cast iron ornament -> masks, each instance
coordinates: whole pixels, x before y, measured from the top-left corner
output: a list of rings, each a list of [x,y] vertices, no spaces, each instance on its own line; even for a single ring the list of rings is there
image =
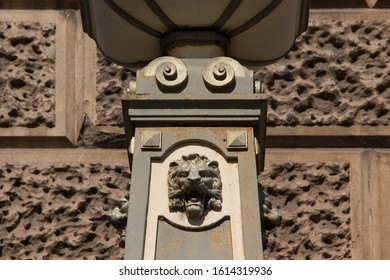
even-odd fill
[[[169,208],[171,212],[185,212],[188,218],[200,218],[206,214],[207,210],[220,211],[222,208],[222,183],[219,169],[219,165],[217,161],[210,161],[207,157],[194,153],[188,155],[182,156],[181,159],[171,162],[169,166],[168,182]]]

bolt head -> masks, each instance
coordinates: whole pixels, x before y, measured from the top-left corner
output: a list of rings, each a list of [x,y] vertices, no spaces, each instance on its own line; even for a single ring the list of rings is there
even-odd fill
[[[166,66],[164,69],[164,71],[166,74],[170,74],[172,72],[172,68],[170,66]]]
[[[226,79],[227,75],[227,73],[226,68],[222,65],[216,65],[213,70],[213,74],[214,78],[221,81],[225,79]]]
[[[163,69],[163,74],[165,78],[166,79],[172,81],[170,80],[175,80],[177,77],[177,69],[175,65],[170,63],[166,65],[165,66]]]

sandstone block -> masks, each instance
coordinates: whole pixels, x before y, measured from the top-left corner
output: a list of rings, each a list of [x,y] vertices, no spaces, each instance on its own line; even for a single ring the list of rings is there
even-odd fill
[[[76,28],[77,19],[75,11],[42,11],[0,10],[0,69],[0,131],[1,145],[13,147],[22,142],[31,144],[37,136],[42,143],[37,143],[38,146],[55,145],[56,140],[59,145],[70,145],[76,143],[82,115],[79,105],[80,97],[77,93],[77,70],[76,65],[77,61],[76,50],[79,33]]]
[[[114,151],[108,152],[63,150],[39,150],[28,153],[15,151],[10,153],[1,152],[0,173],[0,236],[0,259],[123,259],[123,249],[119,246],[120,236],[117,230],[108,223],[108,215],[114,209],[116,201],[123,195],[129,183],[129,174],[126,153]]]

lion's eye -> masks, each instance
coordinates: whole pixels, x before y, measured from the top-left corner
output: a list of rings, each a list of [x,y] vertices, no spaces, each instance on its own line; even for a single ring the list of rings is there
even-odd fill
[[[183,171],[178,173],[178,177],[183,178],[188,177],[189,173],[187,171]]]
[[[208,170],[200,170],[199,173],[200,176],[203,177],[209,177],[210,175],[210,174]]]

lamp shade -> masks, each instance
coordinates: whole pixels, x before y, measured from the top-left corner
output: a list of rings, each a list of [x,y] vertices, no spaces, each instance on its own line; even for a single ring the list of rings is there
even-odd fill
[[[106,57],[119,64],[127,66],[139,66],[167,53],[168,42],[187,38],[187,40],[211,41],[222,46],[226,55],[235,59],[248,66],[266,64],[274,61],[285,55],[291,48],[297,36],[306,29],[310,4],[310,0],[220,0],[216,1],[202,0],[80,0],[84,31],[95,40],[99,48]]]

